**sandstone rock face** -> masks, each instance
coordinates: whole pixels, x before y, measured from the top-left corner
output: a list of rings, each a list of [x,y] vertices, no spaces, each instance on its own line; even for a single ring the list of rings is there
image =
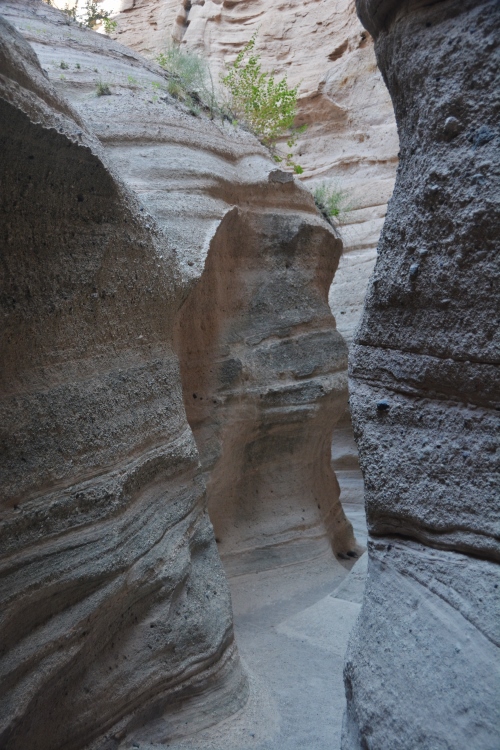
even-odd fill
[[[422,747],[427,748],[492,750],[499,745],[498,602],[498,412],[498,258],[495,247],[499,216],[498,79],[498,5],[492,2],[385,3],[366,1],[357,4],[364,24],[376,37],[377,58],[393,99],[401,143],[401,162],[351,363],[351,409],[365,480],[368,523],[370,533],[368,579],[362,611],[349,651],[345,671],[348,704],[343,741],[343,750]]]
[[[334,407],[346,401],[345,348],[326,306],[326,291],[341,248],[330,227],[319,218],[309,193],[293,182],[283,182],[264,148],[249,134],[196,117],[166,94],[163,71],[122,46],[70,22],[56,10],[35,0],[0,3],[2,22],[1,96],[2,178],[2,356],[1,389],[2,461],[1,746],[9,750],[132,746],[134,742],[161,743],[239,708],[247,691],[234,644],[229,596],[207,512],[203,473],[210,463],[201,440],[203,468],[185,413],[179,367],[172,340],[181,304],[191,305],[200,327],[188,320],[187,333],[200,339],[204,301],[218,272],[222,282],[238,278],[241,307],[233,290],[224,295],[202,354],[217,374],[214,395],[234,426],[241,376],[259,393],[241,399],[247,414],[253,409],[248,442],[235,442],[234,451],[247,451],[257,487],[271,448],[288,456],[312,456],[312,439],[327,443]],[[343,552],[355,544],[338,504],[338,490],[325,453],[303,521],[297,522],[295,496],[289,519],[290,535],[301,526],[318,529]],[[225,461],[231,448],[223,417],[210,415],[218,435],[212,444]],[[182,336],[178,343],[188,384],[199,377]],[[279,491],[275,514],[278,536],[286,534]],[[268,535],[269,527],[248,504],[246,511]],[[221,507],[234,508],[234,497],[220,496]],[[263,326],[266,304],[272,321]],[[260,304],[250,296],[261,287]],[[98,96],[107,85],[112,94]]]
[[[1,620],[1,708],[0,745],[4,748],[78,748],[95,741],[97,748],[110,736],[134,738],[145,723],[154,722],[154,736],[166,740],[178,731],[180,700],[188,705],[183,720],[191,720],[189,700],[202,690],[218,712],[240,706],[246,691],[234,643],[229,595],[206,510],[196,447],[184,414],[178,364],[171,343],[174,316],[181,299],[176,260],[163,233],[143,222],[137,200],[114,176],[98,143],[79,116],[46,80],[32,51],[13,27],[2,20],[0,117],[2,146],[2,355],[0,417],[2,427]]]
[[[215,79],[254,33],[258,31],[258,47],[265,69],[275,71],[278,77],[286,73],[291,84],[299,84],[299,124],[307,123],[308,129],[299,141],[296,158],[304,169],[303,179],[311,187],[324,182],[347,190],[351,209],[346,215],[343,230],[344,254],[332,286],[330,302],[340,332],[350,344],[360,314],[368,281],[375,261],[375,249],[394,182],[398,144],[391,101],[376,65],[371,37],[360,24],[352,0],[290,0],[277,4],[268,0],[196,0],[188,3],[177,0],[135,0],[133,4],[119,0],[104,0],[101,6],[115,13],[118,24],[116,36],[124,43],[150,57],[157,55],[172,37],[209,60]]]
[[[347,346],[335,329],[326,296],[341,252],[341,243],[320,218],[268,209],[265,215],[253,208],[234,208],[225,216],[212,240],[202,278],[180,311],[178,345],[187,411],[208,477],[208,507],[225,568],[230,573],[265,567],[315,555],[330,539],[337,554],[353,553],[354,543],[351,526],[341,509],[337,482],[330,466],[330,448],[333,426],[345,409]],[[292,179],[287,186],[291,194],[297,189]]]

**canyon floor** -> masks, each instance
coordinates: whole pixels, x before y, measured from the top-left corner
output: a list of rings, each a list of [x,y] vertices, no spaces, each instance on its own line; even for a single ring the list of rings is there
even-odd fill
[[[327,549],[315,558],[232,577],[230,581],[238,646],[250,680],[250,699],[238,714],[215,726],[165,746],[173,750],[334,750],[340,747],[340,734],[345,701],[342,671],[345,651],[350,632],[359,611],[366,569],[366,553],[356,561],[338,561]],[[366,544],[362,478],[359,469],[337,470],[345,511],[353,524],[358,542]],[[140,744],[141,750],[152,750],[154,746]]]

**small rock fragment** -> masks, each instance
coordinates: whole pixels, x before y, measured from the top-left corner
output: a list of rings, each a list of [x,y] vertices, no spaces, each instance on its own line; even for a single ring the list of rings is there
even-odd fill
[[[450,139],[458,135],[462,128],[459,120],[455,117],[451,116],[446,119],[444,125],[444,132],[446,136]]]

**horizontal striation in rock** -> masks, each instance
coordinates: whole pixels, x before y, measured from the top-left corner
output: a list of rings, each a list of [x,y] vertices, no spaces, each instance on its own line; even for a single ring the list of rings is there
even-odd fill
[[[327,303],[327,293],[342,247],[332,228],[316,216],[304,213],[257,212],[254,208],[234,208],[225,216],[211,242],[203,275],[180,310],[177,334],[186,409],[200,450],[202,465],[208,473],[208,507],[223,560],[230,575],[268,560],[289,559],[290,554],[315,555],[328,539],[337,553],[354,552],[356,547],[351,528],[340,507],[338,485],[330,465],[331,431],[345,409],[347,348],[336,329]]]
[[[229,595],[209,521],[195,442],[185,418],[178,364],[171,343],[173,319],[183,294],[177,261],[165,235],[152,221],[143,219],[138,201],[114,175],[101,146],[83,119],[50,85],[30,47],[11,25],[0,19],[0,110],[3,186],[0,207],[3,251],[1,273],[2,353],[0,383],[2,498],[0,528],[0,675],[0,745],[7,750],[103,747],[114,737],[150,736],[165,741],[182,731],[180,702],[189,705],[182,722],[196,714],[195,697],[204,691],[214,712],[196,719],[208,723],[243,704],[246,689],[234,643]],[[41,4],[17,4],[18,11],[36,14]]]
[[[308,124],[307,130],[299,139],[295,157],[304,169],[303,179],[312,187],[323,182],[349,192],[349,210],[343,218],[344,257],[334,282],[330,300],[339,330],[349,344],[360,315],[368,278],[374,266],[374,253],[393,186],[397,163],[398,141],[391,102],[374,59],[373,42],[356,17],[354,3],[344,0],[333,4],[328,0],[288,0],[277,5],[267,0],[236,0],[229,2],[200,2],[186,3],[179,0],[138,0],[131,5],[124,5],[123,0],[106,0],[105,7],[114,14],[118,24],[114,37],[152,58],[164,49],[171,37],[208,59],[215,82],[228,62],[232,61],[253,33],[258,33],[257,47],[265,70],[274,71],[279,76],[286,74],[290,83],[299,86],[298,125]],[[364,248],[370,251],[365,258],[367,266],[353,287],[351,283],[351,255]],[[345,316],[344,297],[349,294],[350,312]]]

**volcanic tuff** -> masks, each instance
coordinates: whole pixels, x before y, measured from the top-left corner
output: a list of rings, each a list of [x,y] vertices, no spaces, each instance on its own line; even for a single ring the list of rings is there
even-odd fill
[[[340,254],[340,241],[316,212],[310,193],[275,169],[264,148],[248,133],[194,115],[167,95],[163,71],[120,45],[72,23],[57,11],[35,0],[0,3],[2,22],[0,98],[2,146],[2,216],[4,255],[2,270],[2,470],[1,747],[41,749],[118,746],[142,739],[163,741],[227,714],[245,702],[246,688],[233,639],[229,595],[206,510],[204,475],[229,451],[245,451],[259,490],[262,463],[313,453],[312,439],[327,447],[336,411],[346,402],[345,347],[327,307],[327,290]],[[299,517],[295,499],[287,522],[248,496],[246,510],[252,518],[251,545],[277,528],[280,545],[309,528],[314,539],[330,539],[338,552],[353,550],[352,531],[342,512],[326,449],[313,458],[317,487]],[[200,378],[190,358],[190,345],[201,343],[204,360],[216,373],[205,391],[214,402],[206,414],[220,432],[208,451],[200,438],[202,466],[185,414],[178,360],[171,341],[175,327],[187,400],[192,398],[191,379]],[[212,321],[205,316],[205,295],[215,282],[238,281],[239,300],[218,290],[219,308]],[[248,440],[233,444],[227,428],[247,398]],[[280,508],[287,485],[266,500]],[[254,288],[261,288],[260,306],[247,303]],[[266,305],[271,310],[267,327],[262,323]],[[220,507],[234,502],[221,494]],[[177,312],[191,306],[192,318]],[[315,343],[328,344],[328,357]],[[295,305],[299,288],[305,301]],[[97,96],[107,85],[112,94]]]
[[[345,671],[348,704],[342,747],[346,750],[366,748],[366,737],[372,750],[426,748],[493,750],[499,744],[498,601],[499,570],[498,431],[499,273],[497,243],[499,219],[499,107],[498,3],[450,0],[426,6],[418,2],[358,0],[361,20],[375,37],[378,62],[393,98],[401,145],[401,159],[394,192],[379,246],[379,254],[350,363],[352,416],[365,480],[368,523],[370,533],[368,579],[361,614],[350,643]]]
[[[325,182],[347,191],[349,209],[342,232],[344,253],[331,289],[330,302],[340,332],[350,344],[359,319],[367,284],[376,258],[376,246],[394,181],[398,149],[398,142],[391,101],[376,65],[371,36],[359,23],[352,0],[287,0],[278,4],[269,0],[133,0],[103,0],[102,7],[114,12],[118,23],[115,38],[151,58],[163,50],[172,37],[209,60],[215,82],[226,64],[233,60],[240,49],[257,32],[257,49],[262,58],[264,69],[287,75],[291,85],[299,84],[299,113],[296,124],[308,124],[308,129],[299,141],[296,158],[305,170],[302,178],[310,187]]]

